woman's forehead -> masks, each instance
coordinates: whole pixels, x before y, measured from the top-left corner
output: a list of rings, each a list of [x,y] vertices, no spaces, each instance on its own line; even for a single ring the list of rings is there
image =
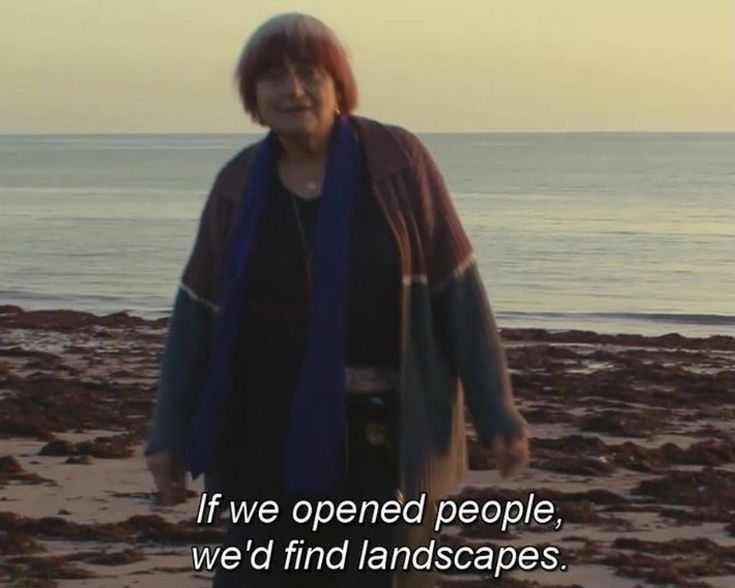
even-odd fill
[[[276,35],[262,41],[255,51],[254,60],[260,68],[285,66],[289,62],[296,64],[308,63],[325,65],[329,60],[330,52],[325,39],[314,37],[295,38],[282,35]]]
[[[262,61],[262,67],[271,68],[285,68],[290,66],[311,65],[309,66],[317,65],[321,65],[314,59],[307,56],[291,56],[287,54],[279,55],[273,55],[270,59]]]

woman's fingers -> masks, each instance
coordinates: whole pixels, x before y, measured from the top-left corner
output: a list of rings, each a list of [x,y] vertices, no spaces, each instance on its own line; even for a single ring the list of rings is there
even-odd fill
[[[160,494],[160,503],[163,505],[173,505],[184,501],[186,496],[186,472],[184,467],[178,457],[169,452],[160,452],[147,456],[147,466],[152,475],[155,484]]]
[[[172,503],[173,497],[170,481],[171,481],[170,462],[170,454],[164,452],[149,455],[147,458],[147,466],[152,475],[155,484],[160,496],[159,500],[162,505],[167,505]]]
[[[492,446],[498,470],[503,477],[507,477],[529,463],[529,443],[527,434],[525,432],[514,435],[498,435],[493,438],[492,442]]]
[[[178,460],[174,460],[171,481],[171,490],[174,503],[179,503],[185,501],[186,497],[186,471],[183,465]]]

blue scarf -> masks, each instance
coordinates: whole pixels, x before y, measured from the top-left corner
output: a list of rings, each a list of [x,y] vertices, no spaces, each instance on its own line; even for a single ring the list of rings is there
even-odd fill
[[[346,116],[338,116],[335,121],[330,141],[328,159],[318,215],[313,259],[314,295],[311,304],[304,359],[294,393],[285,443],[285,493],[297,496],[329,496],[335,493],[344,474],[345,438],[345,357],[349,229],[358,176],[359,149]],[[233,392],[233,354],[241,325],[250,250],[265,200],[275,179],[279,145],[274,133],[270,132],[258,146],[243,197],[241,216],[226,251],[219,317],[215,331],[207,384],[199,403],[186,457],[188,468],[194,477],[211,468],[218,452],[223,411]]]

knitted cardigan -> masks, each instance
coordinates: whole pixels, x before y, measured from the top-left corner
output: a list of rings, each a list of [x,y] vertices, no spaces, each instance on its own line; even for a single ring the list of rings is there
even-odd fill
[[[395,237],[401,264],[401,360],[398,393],[400,414],[399,455],[399,488],[406,500],[417,498],[421,492],[426,492],[428,505],[453,492],[467,471],[465,400],[480,443],[489,446],[492,435],[517,433],[527,426],[515,407],[505,354],[468,237],[462,227],[440,173],[421,141],[408,131],[354,115],[350,119],[365,153],[371,190]],[[163,355],[156,408],[145,454],[166,450],[183,455],[199,398],[206,380],[212,334],[217,317],[224,253],[238,213],[254,150],[250,145],[233,157],[218,173],[201,216],[197,237],[176,296]],[[427,510],[427,525],[406,527],[404,543],[418,545],[429,539],[433,510]],[[433,574],[411,572],[397,575],[396,586],[433,586]],[[213,469],[204,475],[209,490],[217,488],[217,472]]]

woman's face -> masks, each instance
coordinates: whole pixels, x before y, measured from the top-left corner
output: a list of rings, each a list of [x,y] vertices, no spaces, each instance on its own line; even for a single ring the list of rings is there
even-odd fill
[[[315,64],[294,62],[286,59],[283,64],[266,69],[256,83],[256,94],[258,115],[263,123],[279,135],[295,138],[313,138],[325,135],[332,126],[338,101],[333,78],[323,66]]]

